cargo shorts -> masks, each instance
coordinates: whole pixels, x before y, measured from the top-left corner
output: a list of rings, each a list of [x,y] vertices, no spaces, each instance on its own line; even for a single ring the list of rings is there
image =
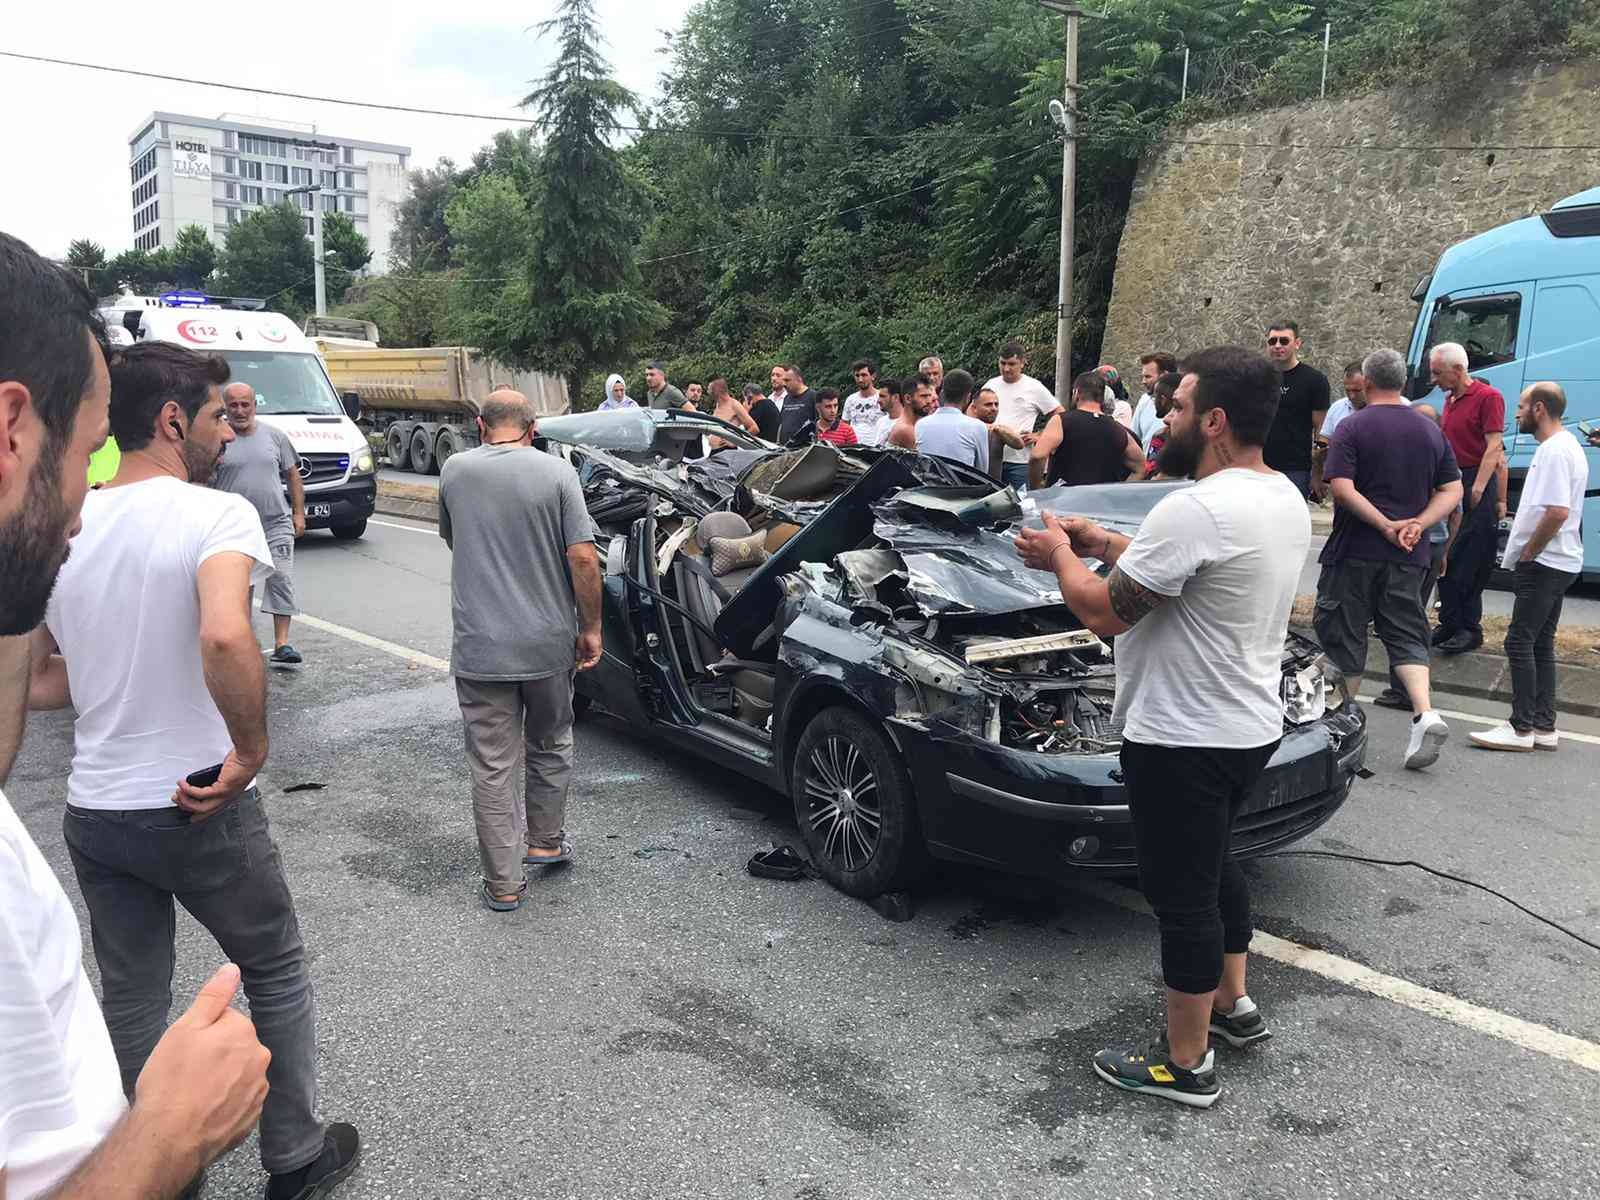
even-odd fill
[[[1368,647],[1369,624],[1385,648],[1391,666],[1429,665],[1430,627],[1421,596],[1421,585],[1426,569],[1416,565],[1359,559],[1345,559],[1324,564],[1319,577],[1314,617],[1314,630],[1328,658],[1352,680],[1364,673]]]
[[[269,549],[274,569],[263,583],[263,598],[261,610],[264,614],[273,615],[293,616],[298,614],[295,598],[293,571],[294,541],[290,540],[269,543]]]

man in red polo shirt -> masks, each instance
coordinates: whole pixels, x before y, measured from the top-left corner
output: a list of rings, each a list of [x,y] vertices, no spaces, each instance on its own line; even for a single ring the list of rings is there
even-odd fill
[[[1504,459],[1503,434],[1506,404],[1499,390],[1469,375],[1466,350],[1458,343],[1442,343],[1431,348],[1429,361],[1435,384],[1447,394],[1442,421],[1443,432],[1460,466],[1464,490],[1459,531],[1449,549],[1446,572],[1439,582],[1440,624],[1433,634],[1433,643],[1443,654],[1459,654],[1482,646],[1482,593],[1494,570],[1498,538],[1497,507],[1500,499],[1497,472]]]
[[[824,388],[819,391],[816,406],[817,419],[816,426],[816,439],[838,446],[856,445],[858,439],[853,427],[840,418],[840,398],[837,388]]]

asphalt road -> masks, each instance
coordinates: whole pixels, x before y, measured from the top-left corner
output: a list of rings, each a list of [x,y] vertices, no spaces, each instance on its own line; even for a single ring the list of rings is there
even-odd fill
[[[340,1197],[782,1197],[800,1200],[995,1196],[1404,1197],[1592,1196],[1600,1159],[1600,1072],[1461,1025],[1457,1005],[1434,1017],[1279,962],[1256,961],[1251,986],[1277,1036],[1249,1053],[1219,1050],[1224,1099],[1205,1114],[1118,1093],[1092,1076],[1087,1056],[1109,1040],[1154,1029],[1158,1003],[1154,922],[1072,886],[944,871],[919,892],[916,918],[898,925],[818,882],[758,882],[742,870],[751,852],[796,837],[786,801],[601,716],[581,724],[571,818],[579,861],[533,884],[533,900],[515,915],[490,914],[475,903],[476,859],[453,687],[439,670],[304,624],[294,633],[307,667],[270,677],[274,754],[262,782],[299,907],[317,989],[326,1115],[361,1126],[367,1160]],[[1599,941],[1600,743],[1569,742],[1558,755],[1496,756],[1467,750],[1462,718],[1438,767],[1420,775],[1398,769],[1404,718],[1375,711],[1371,780],[1301,848],[1415,859],[1492,886]],[[1250,864],[1259,928],[1490,1010],[1600,1044],[1600,955],[1484,893],[1415,871],[1288,856]],[[441,658],[448,652],[448,556],[432,532],[374,524],[360,543],[307,538],[297,554],[303,607],[319,618]],[[59,831],[71,725],[54,713],[35,720],[7,793],[77,898]],[[186,998],[219,961],[215,946],[183,917],[176,994]],[[213,1171],[209,1198],[258,1196],[261,1174],[250,1142]]]

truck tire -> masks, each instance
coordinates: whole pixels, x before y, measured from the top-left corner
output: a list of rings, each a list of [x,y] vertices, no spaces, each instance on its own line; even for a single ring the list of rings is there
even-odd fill
[[[459,432],[452,427],[446,426],[439,433],[435,442],[435,458],[436,468],[442,472],[443,467],[450,457],[466,448],[464,440]]]
[[[426,426],[418,425],[412,433],[410,441],[410,457],[413,470],[419,474],[430,475],[437,473],[437,466],[432,431]]]
[[[397,423],[388,428],[385,438],[385,451],[392,469],[403,471],[410,468],[410,447],[407,427]]]
[[[363,518],[355,522],[330,526],[330,532],[335,539],[343,541],[360,539],[364,534],[367,524],[367,520]]]

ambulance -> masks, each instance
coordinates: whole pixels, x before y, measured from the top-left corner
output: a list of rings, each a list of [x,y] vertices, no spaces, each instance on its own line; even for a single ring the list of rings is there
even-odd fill
[[[259,420],[287,435],[295,451],[304,488],[307,530],[326,529],[337,539],[360,539],[374,510],[376,495],[376,462],[366,438],[356,424],[360,400],[353,394],[341,397],[331,383],[315,345],[286,316],[261,310],[262,302],[209,296],[193,292],[175,292],[156,297],[122,295],[101,306],[108,327],[125,330],[133,342],[156,340],[223,357],[231,367],[231,380],[249,383],[256,391]]]

